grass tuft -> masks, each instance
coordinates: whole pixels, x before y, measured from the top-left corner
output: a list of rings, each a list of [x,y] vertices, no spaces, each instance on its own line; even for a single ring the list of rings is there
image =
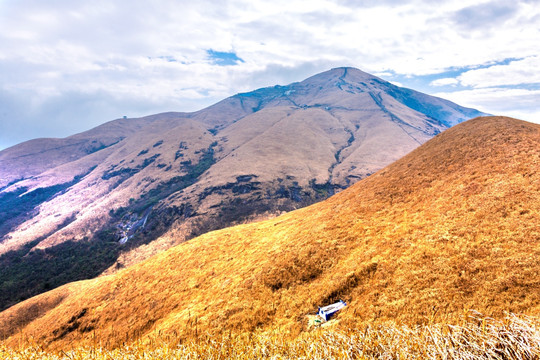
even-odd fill
[[[531,360],[540,359],[540,331],[538,319],[510,314],[501,320],[483,317],[475,313],[462,320],[462,324],[434,324],[410,327],[393,324],[370,326],[355,330],[341,331],[330,329],[322,329],[290,338],[278,332],[266,333],[223,334],[217,337],[207,336],[184,342],[179,342],[159,333],[145,342],[140,341],[111,350],[96,346],[82,347],[67,351],[61,350],[55,354],[46,352],[39,346],[24,346],[18,349],[10,348],[0,343],[0,359],[68,360],[83,359],[107,360],[112,359],[270,359],[445,359],[500,359],[511,360],[526,359]]]

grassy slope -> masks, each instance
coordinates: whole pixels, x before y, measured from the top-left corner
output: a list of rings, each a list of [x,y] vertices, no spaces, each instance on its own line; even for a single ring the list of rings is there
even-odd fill
[[[457,317],[470,307],[488,315],[500,316],[506,311],[536,314],[540,311],[540,143],[540,126],[512,119],[496,117],[475,119],[448,130],[390,166],[326,201],[270,220],[209,233],[112,276],[65,286],[45,294],[51,305],[33,312],[28,310],[45,297],[39,296],[17,305],[0,314],[0,338],[16,333],[24,323],[30,323],[25,330],[43,344],[49,344],[52,348],[91,342],[93,333],[113,344],[158,330],[175,331],[187,336],[202,332],[241,331],[280,329],[294,334],[305,327],[304,315],[315,312],[318,305],[324,305],[341,298],[350,304],[339,316],[342,327],[389,320],[412,324]],[[7,343],[18,341],[16,335]]]
[[[420,359],[429,360],[452,359],[484,360],[501,359],[516,360],[540,358],[540,334],[539,323],[530,318],[521,318],[511,315],[502,320],[469,317],[456,324],[431,324],[415,327],[387,325],[338,332],[334,329],[324,329],[303,334],[294,339],[286,337],[279,333],[260,333],[238,334],[226,333],[221,336],[208,337],[202,336],[179,344],[177,337],[160,334],[155,334],[147,341],[124,345],[114,349],[108,349],[96,339],[95,343],[88,347],[63,350],[58,354],[46,351],[38,344],[29,345],[23,342],[23,347],[15,349],[0,343],[0,359],[66,360],[81,359],[109,360],[114,359],[143,359],[147,360],[202,359],[307,359],[315,360],[350,359],[366,360],[371,359]]]

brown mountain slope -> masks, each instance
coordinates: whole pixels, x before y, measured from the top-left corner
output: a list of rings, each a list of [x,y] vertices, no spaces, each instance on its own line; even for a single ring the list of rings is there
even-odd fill
[[[224,127],[253,112],[252,108],[247,108],[240,99],[231,97],[203,110],[192,113],[170,112],[147,116],[140,118],[119,119],[109,122],[87,131],[61,139],[57,138],[44,138],[31,140],[0,151],[0,189],[22,180],[32,178],[58,166],[76,161],[89,155],[120,142],[133,135],[148,132],[157,121],[161,133],[167,133],[185,119],[192,119],[199,122],[208,128]],[[99,164],[101,161],[93,161],[92,165]],[[71,172],[72,176],[79,174]]]
[[[354,68],[336,68],[286,86],[276,86],[236,95],[195,113],[165,113],[138,119],[120,119],[66,139],[44,140],[23,144],[0,152],[0,189],[0,217],[0,310],[40,292],[76,280],[92,277],[130,265],[195,235],[262,217],[266,218],[322,200],[396,160],[450,126],[480,113],[437,98],[395,86],[381,79]]]
[[[41,205],[37,213],[1,235],[0,254],[42,237],[41,248],[69,240],[79,240],[87,235],[78,229],[100,230],[105,224],[112,227],[120,226],[127,219],[109,219],[108,212],[122,207],[128,207],[128,215],[140,217],[136,209],[129,208],[129,199],[139,200],[139,208],[147,205],[153,209],[149,220],[161,217],[175,206],[188,203],[200,220],[207,221],[223,215],[223,204],[228,205],[228,214],[238,201],[251,204],[253,209],[237,216],[294,209],[321,199],[396,160],[447,127],[479,113],[438,99],[397,87],[356,69],[337,68],[288,86],[278,86],[237,95],[196,113],[165,113],[138,119],[120,119],[65,139],[38,139],[0,152],[0,187],[16,182],[3,193],[23,188],[27,191],[69,183],[79,175],[79,180],[57,196]],[[180,176],[193,176],[171,194],[158,188],[170,186]],[[158,198],[145,199],[153,188],[157,191]],[[66,228],[61,226],[66,220],[75,218]],[[200,173],[193,165],[202,164]],[[407,107],[404,99],[415,104]],[[421,96],[425,97],[423,102],[415,99]]]
[[[51,138],[35,139],[11,147],[0,152],[0,189],[11,183],[15,183],[38,175],[47,170],[72,162],[115,144],[121,141],[128,136],[139,131],[159,118],[169,118],[174,113],[157,115],[138,119],[120,119],[106,123],[91,130],[62,139]]]
[[[325,201],[271,220],[212,232],[175,247],[144,262],[113,275],[67,285],[14,306],[0,314],[0,337],[10,337],[7,343],[16,344],[20,330],[34,336],[40,344],[56,348],[91,342],[93,334],[111,344],[148,335],[155,331],[175,331],[187,337],[202,332],[273,330],[298,332],[306,327],[305,315],[314,313],[318,307],[343,298],[350,305],[337,316],[342,326],[390,320],[412,324],[456,316],[471,308],[491,316],[500,316],[506,311],[539,315],[540,308],[540,125],[502,117],[489,117],[471,120],[442,133],[392,165]]]

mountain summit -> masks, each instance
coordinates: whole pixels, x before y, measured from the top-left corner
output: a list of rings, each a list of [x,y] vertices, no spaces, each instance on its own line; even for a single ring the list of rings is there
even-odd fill
[[[482,114],[475,110],[461,107],[448,101],[396,86],[354,68],[337,68],[286,86],[275,86],[235,95],[205,109],[191,113],[164,113],[136,119],[117,119],[85,132],[62,139],[37,139],[0,151],[0,295],[0,309],[37,293],[70,281],[97,276],[106,270],[112,272],[201,233],[262,217],[271,217],[324,199],[393,162],[452,125]]]

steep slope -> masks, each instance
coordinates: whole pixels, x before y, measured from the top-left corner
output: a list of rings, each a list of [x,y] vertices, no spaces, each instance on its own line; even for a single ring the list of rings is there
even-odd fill
[[[55,348],[91,343],[94,336],[110,346],[160,332],[175,332],[184,337],[230,331],[276,330],[295,333],[306,329],[306,315],[315,313],[317,308],[343,298],[349,305],[337,316],[342,327],[390,320],[411,324],[450,318],[472,308],[495,318],[507,311],[539,315],[540,305],[540,125],[502,117],[487,117],[471,120],[446,131],[386,168],[325,201],[266,221],[215,231],[179,245],[144,262],[113,275],[67,285],[21,303],[0,314],[0,337],[9,337],[8,342],[15,345],[23,332],[34,335],[39,344]]]
[[[110,272],[133,263],[198,234],[261,217],[270,217],[320,201],[399,158],[453,124],[480,113],[440,99],[395,86],[357,69],[337,68],[287,86],[276,86],[234,96],[196,113],[165,113],[138,119],[120,119],[66,139],[41,140],[23,144],[0,152],[1,179],[6,188],[0,194],[0,295],[0,309],[37,293],[70,281],[96,276],[106,269]],[[64,260],[68,257],[74,259],[70,264]]]

